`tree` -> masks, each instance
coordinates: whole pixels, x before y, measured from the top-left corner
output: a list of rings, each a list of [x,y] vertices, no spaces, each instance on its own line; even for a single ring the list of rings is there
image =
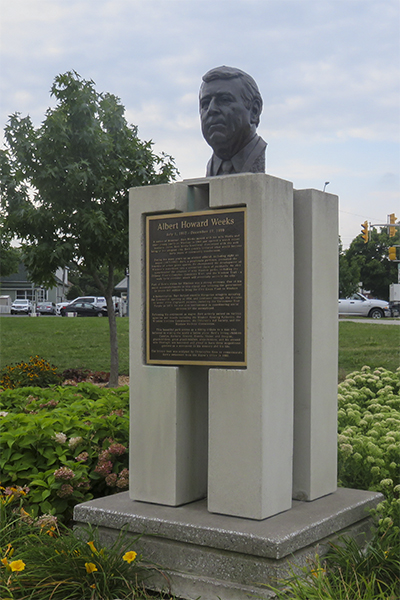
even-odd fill
[[[360,270],[357,264],[349,262],[347,259],[346,253],[343,249],[341,241],[339,237],[339,298],[345,298],[349,297],[354,293],[358,291],[360,279]]]
[[[11,116],[5,129],[6,149],[0,153],[0,166],[2,201],[7,227],[23,241],[23,259],[33,281],[38,284],[53,285],[56,268],[73,264],[82,271],[90,274],[106,299],[109,318],[111,356],[110,373],[110,388],[118,384],[118,350],[115,313],[112,298],[115,268],[125,269],[128,263],[128,188],[169,182],[175,178],[177,172],[172,158],[164,154],[158,156],[152,150],[152,142],[143,142],[138,138],[136,126],[128,125],[124,116],[124,107],[115,95],[96,92],[94,82],[84,80],[75,71],[56,76],[50,92],[56,100],[56,107],[48,109],[41,127],[35,129],[29,116],[23,117],[18,113]],[[106,267],[107,279],[104,284],[98,273]]]
[[[388,248],[399,243],[400,236],[398,229],[394,237],[389,237],[385,227],[379,233],[376,228],[372,228],[369,237],[369,241],[365,243],[360,234],[352,241],[349,247],[345,252],[345,259],[350,269],[353,266],[359,269],[359,280],[362,284],[363,288],[370,291],[376,297],[384,299],[389,299],[389,285],[397,280],[397,264],[388,259]]]
[[[11,246],[11,240],[12,236],[5,230],[4,223],[1,223],[4,219],[0,218],[0,273],[0,277],[5,277],[17,272],[21,258],[20,250]]]
[[[65,296],[69,299],[72,300],[78,296],[89,295],[101,296],[102,292],[98,287],[92,276],[88,273],[84,273],[80,270],[71,265],[68,274],[68,280],[72,285]],[[106,284],[108,276],[107,268],[103,267],[99,270],[99,277],[104,284]],[[125,271],[116,268],[114,273],[115,281],[118,282],[125,277]]]

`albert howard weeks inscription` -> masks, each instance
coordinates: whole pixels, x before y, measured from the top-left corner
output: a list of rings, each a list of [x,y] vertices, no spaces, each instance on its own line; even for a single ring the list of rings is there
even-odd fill
[[[246,366],[245,278],[246,253],[245,248],[246,212],[244,208],[151,216],[147,217],[146,230],[146,326],[146,358],[148,364],[175,364],[241,366]]]

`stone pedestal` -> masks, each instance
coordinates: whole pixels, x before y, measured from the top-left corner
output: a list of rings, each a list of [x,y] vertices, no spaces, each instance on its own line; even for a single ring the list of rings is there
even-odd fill
[[[329,540],[344,532],[356,537],[369,532],[368,510],[381,501],[381,494],[336,488],[337,418],[337,357],[338,197],[313,190],[294,190],[291,183],[265,174],[238,174],[130,190],[130,428],[130,492],[88,502],[75,508],[75,519],[80,527],[85,523],[98,525],[105,544],[115,538],[126,523],[133,535],[142,534],[140,545],[145,558],[158,564],[171,580],[171,592],[182,598],[208,600],[243,600],[250,597],[267,598],[272,596],[265,586],[286,575],[289,564],[303,564],[317,552],[322,555]],[[243,367],[183,365],[173,366],[146,364],[145,315],[145,216],[195,212],[246,207],[246,361]],[[150,583],[156,589],[165,589],[165,578],[155,574]]]
[[[177,506],[207,496],[209,511],[249,518],[262,519],[290,508],[292,496],[293,421],[293,190],[292,183],[264,174],[241,175],[184,181],[180,183],[130,189],[130,367],[131,387],[130,496],[134,500]],[[157,366],[145,364],[145,284],[145,216],[245,206],[247,215],[246,248],[246,328],[247,368],[210,368],[195,366]]]
[[[119,534],[122,527],[127,527],[132,537],[143,534],[135,550],[141,552],[146,559],[159,566],[166,577],[157,572],[145,582],[149,587],[170,592],[180,598],[191,600],[247,600],[252,597],[265,599],[273,597],[266,585],[276,585],[276,581],[287,574],[290,566],[305,565],[309,558],[313,559],[316,551],[321,557],[326,552],[328,541],[335,541],[340,534],[352,535],[362,544],[368,536],[371,523],[367,512],[383,499],[381,494],[341,488],[327,496],[311,502],[294,501],[291,510],[261,521],[212,514],[208,511],[205,499],[179,507],[170,507],[131,501],[127,492],[91,501],[75,507],[74,516],[79,528],[88,523],[98,526],[102,543],[111,544]]]

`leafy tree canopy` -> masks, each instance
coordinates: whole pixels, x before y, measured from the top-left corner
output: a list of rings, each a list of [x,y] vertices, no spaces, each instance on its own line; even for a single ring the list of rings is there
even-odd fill
[[[112,297],[115,268],[124,269],[128,263],[128,188],[170,182],[177,174],[172,158],[164,154],[156,155],[152,149],[152,142],[143,142],[138,138],[137,127],[127,123],[124,114],[124,107],[115,95],[96,92],[94,82],[84,80],[75,71],[56,76],[50,93],[56,100],[56,106],[47,110],[44,121],[40,127],[34,128],[29,116],[23,117],[18,113],[11,116],[5,129],[6,149],[0,152],[0,166],[2,205],[8,229],[23,241],[23,260],[33,281],[38,284],[53,286],[55,269],[74,263],[80,270],[89,272],[107,300],[111,335],[114,325]],[[105,285],[99,276],[99,271],[106,268],[108,275]]]
[[[362,284],[363,289],[370,291],[374,297],[385,299],[389,299],[389,287],[391,283],[397,282],[397,264],[389,260],[388,255],[388,248],[400,243],[400,235],[398,227],[395,236],[389,237],[386,227],[379,232],[374,227],[369,233],[369,240],[366,244],[360,234],[351,243],[348,249],[342,253],[342,259],[339,253],[340,282],[349,284],[348,277],[350,273],[350,283],[355,284],[356,280]],[[350,285],[347,289],[352,289]]]
[[[21,260],[21,254],[20,250],[12,246],[11,245],[11,235],[4,230],[4,226],[0,223],[0,277],[5,277],[12,274],[17,272],[19,264]]]
[[[103,295],[102,291],[96,283],[96,282],[90,274],[84,273],[79,269],[72,266],[69,271],[68,276],[68,281],[73,284],[65,296],[70,300],[72,300],[78,296],[87,295],[93,295],[98,296]],[[103,267],[99,271],[99,277],[105,286],[106,285],[108,276],[107,268]],[[114,273],[115,277],[115,283],[117,283],[125,277],[125,271],[116,268]]]
[[[339,298],[346,298],[358,291],[360,279],[360,270],[357,264],[351,263],[347,260],[346,252],[343,249],[341,241],[339,238]]]
[[[48,109],[44,122],[38,129],[34,128],[29,116],[12,115],[5,129],[5,136],[8,148],[1,153],[1,170],[3,205],[8,215],[7,223],[11,231],[27,242],[24,247],[25,263],[35,283],[52,285],[56,267],[64,267],[72,260],[91,273],[106,265],[125,267],[128,261],[128,189],[133,187],[168,182],[175,176],[176,172],[172,159],[165,155],[158,156],[152,152],[152,143],[139,141],[137,127],[127,124],[124,115],[124,107],[114,95],[96,93],[93,81],[84,81],[76,72],[68,72],[55,78],[50,94],[57,99],[57,107]]]

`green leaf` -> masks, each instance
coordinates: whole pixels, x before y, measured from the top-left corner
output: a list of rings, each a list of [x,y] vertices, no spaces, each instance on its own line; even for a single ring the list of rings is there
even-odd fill
[[[47,487],[47,483],[44,481],[39,479],[35,479],[30,482],[30,485],[35,486],[39,486],[48,488]]]
[[[49,489],[45,490],[44,490],[41,495],[42,501],[43,501],[51,495],[51,490],[47,490]]]
[[[40,503],[40,508],[43,513],[48,514],[52,514],[53,508],[51,504],[46,500]]]

